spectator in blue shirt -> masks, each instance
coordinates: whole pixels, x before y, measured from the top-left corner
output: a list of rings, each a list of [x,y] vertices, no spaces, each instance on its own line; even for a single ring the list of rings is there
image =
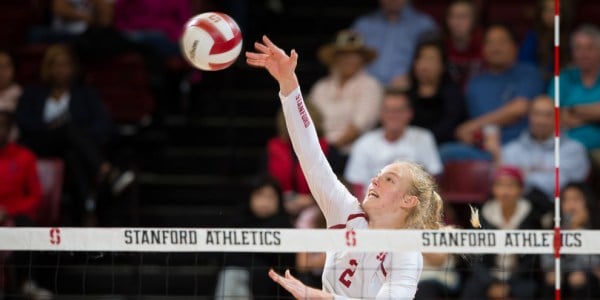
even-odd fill
[[[379,56],[368,66],[368,71],[373,75],[384,85],[392,85],[405,87],[408,83],[408,75],[412,62],[415,48],[422,34],[437,32],[437,25],[431,17],[418,11],[410,5],[408,0],[379,0],[380,8],[376,11],[358,18],[351,27],[363,36],[366,45],[377,50]]]
[[[600,29],[593,25],[582,25],[572,35],[571,43],[574,66],[561,72],[560,77],[560,104],[562,108],[561,113],[561,124],[570,137],[583,143],[588,150],[600,150]],[[549,94],[554,96],[554,81],[549,87]]]
[[[527,115],[530,100],[543,92],[543,82],[540,74],[536,68],[530,64],[517,62],[517,36],[511,28],[503,24],[493,24],[487,30],[484,37],[484,61],[486,65],[486,70],[473,78],[468,82],[466,91],[467,107],[469,119],[458,127],[455,133],[459,143],[444,144],[440,149],[443,161],[462,159],[477,159],[490,160],[491,156],[479,142],[483,128],[489,125],[499,126],[502,145],[516,138],[527,126],[526,113]]]
[[[519,167],[524,175],[525,186],[524,191],[527,199],[533,202],[539,213],[550,212],[554,205],[555,172],[554,141],[554,104],[552,99],[546,95],[542,95],[535,98],[532,103],[529,115],[529,128],[516,139],[503,147],[492,152],[497,154],[496,160],[498,164],[512,165]],[[590,163],[584,146],[580,143],[567,137],[561,137],[559,149],[561,166],[559,179],[561,188],[569,182],[578,182],[586,180],[590,170]]]

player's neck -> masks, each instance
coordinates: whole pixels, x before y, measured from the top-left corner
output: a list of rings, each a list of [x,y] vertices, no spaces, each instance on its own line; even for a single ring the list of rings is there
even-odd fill
[[[373,217],[369,216],[369,229],[399,229],[406,228],[405,218],[400,218],[396,215],[393,216],[389,215],[384,216],[378,216],[380,217],[375,216]]]

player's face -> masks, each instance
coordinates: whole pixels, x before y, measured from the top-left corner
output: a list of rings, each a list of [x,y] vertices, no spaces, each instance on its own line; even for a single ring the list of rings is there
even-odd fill
[[[423,82],[437,82],[440,78],[442,74],[443,68],[442,54],[439,49],[433,46],[428,46],[420,49],[417,58],[415,62],[415,74],[418,81]]]
[[[474,25],[474,13],[471,8],[468,4],[459,2],[451,6],[449,9],[447,20],[447,25],[451,36],[456,37],[465,37],[469,36],[471,32]]]
[[[532,105],[531,110],[529,117],[530,125],[530,131],[533,136],[538,139],[545,139],[549,138],[553,135],[554,131],[554,104],[551,99],[547,97],[543,97],[535,100]]]
[[[402,164],[396,163],[384,167],[379,174],[372,179],[367,191],[367,194],[362,204],[363,209],[370,215],[379,212],[389,212],[393,213],[403,209],[404,207],[400,199],[407,196],[410,186],[410,180],[408,172],[402,167]]]
[[[14,76],[14,69],[13,64],[9,56],[5,53],[0,53],[0,89],[8,87],[13,82]]]
[[[251,195],[250,202],[250,207],[254,215],[259,218],[267,218],[272,216],[278,213],[279,207],[279,202],[278,195],[275,189],[271,186],[264,186],[254,191]]]
[[[577,34],[573,39],[573,60],[576,66],[583,70],[590,70],[590,68],[600,68],[600,41],[596,41],[588,35],[584,34]]]
[[[588,220],[589,216],[585,197],[581,190],[572,187],[567,189],[563,192],[563,196],[561,200],[562,211],[566,218],[568,218],[570,224],[570,228],[573,229],[581,228]]]
[[[492,191],[496,199],[503,205],[509,205],[514,204],[520,199],[521,195],[522,189],[518,182],[513,177],[507,176],[499,176],[494,182]]]
[[[507,67],[513,64],[516,60],[517,49],[509,33],[504,28],[498,27],[494,27],[489,29],[485,37],[483,50],[485,59],[488,64],[493,67]]]

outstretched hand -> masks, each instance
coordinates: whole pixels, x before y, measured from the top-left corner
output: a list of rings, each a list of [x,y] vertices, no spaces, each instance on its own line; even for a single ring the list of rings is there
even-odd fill
[[[286,96],[299,86],[295,73],[295,69],[297,65],[298,55],[296,51],[292,50],[288,56],[285,51],[278,47],[265,36],[263,36],[262,43],[256,41],[254,45],[257,52],[246,52],[246,60],[249,65],[266,69],[278,82],[280,86],[280,92],[285,96]]]
[[[282,276],[277,273],[272,269],[267,273],[272,280],[280,285],[293,295],[296,299],[317,300],[329,299],[333,299],[333,295],[318,289],[313,288],[309,287],[304,284],[299,280],[292,276],[289,270],[286,270],[284,276]]]

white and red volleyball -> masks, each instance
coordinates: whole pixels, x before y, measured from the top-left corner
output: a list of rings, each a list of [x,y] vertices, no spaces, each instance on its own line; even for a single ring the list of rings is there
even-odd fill
[[[186,24],[180,41],[183,54],[187,61],[195,67],[202,70],[213,71],[222,70],[228,67],[234,63],[241,52],[243,39],[240,28],[233,18],[226,14],[218,12],[205,12],[191,18]]]

